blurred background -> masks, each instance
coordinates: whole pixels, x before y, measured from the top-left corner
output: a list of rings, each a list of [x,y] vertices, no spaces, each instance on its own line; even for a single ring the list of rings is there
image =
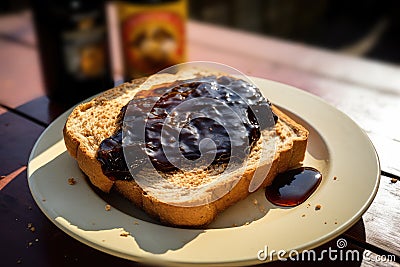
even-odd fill
[[[303,43],[334,50],[362,57],[385,61],[396,64],[400,63],[400,2],[393,0],[355,0],[351,1],[341,0],[305,0],[301,1],[293,0],[188,0],[190,19],[214,24]],[[29,9],[29,0],[1,0],[0,5],[0,16]]]
[[[341,0],[320,0],[316,1],[308,0],[299,1],[291,0],[190,0],[190,16],[194,19],[267,35],[335,50],[360,56],[396,63],[400,63],[400,2],[387,0],[355,0],[351,1]]]

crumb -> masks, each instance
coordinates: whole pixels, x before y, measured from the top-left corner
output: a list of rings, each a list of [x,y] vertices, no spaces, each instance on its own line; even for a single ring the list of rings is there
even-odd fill
[[[42,199],[43,202],[47,201],[45,200],[47,199]]]
[[[395,178],[391,178],[391,183],[396,183],[397,181],[397,179]]]
[[[32,223],[28,223],[27,227],[31,232],[35,232],[36,229],[35,228]]]
[[[317,211],[321,209],[323,207],[319,204],[318,203],[315,207],[316,212]]]
[[[37,238],[36,237],[35,242],[38,242],[40,240]]]
[[[32,246],[34,244],[32,242],[28,242],[28,247]]]
[[[337,225],[337,222],[334,222],[335,225]]]
[[[259,206],[259,211],[263,213],[267,213],[267,211],[264,206],[259,205],[261,206]]]
[[[327,222],[324,222],[324,224],[327,224]]]
[[[138,221],[134,221],[134,225],[139,225]]]
[[[250,224],[250,222],[247,222],[243,225],[247,225],[246,226]]]
[[[253,203],[254,205],[258,205],[258,200],[257,199],[253,199]]]
[[[334,175],[333,180],[337,180],[337,177],[335,176]]]
[[[103,242],[107,241],[103,239],[102,242]]]
[[[108,203],[106,206],[105,204],[105,209],[106,211],[110,211],[111,209],[111,207]]]
[[[3,179],[7,177],[5,175],[1,175],[0,178],[1,181]]]
[[[125,231],[124,231],[119,235],[125,237],[126,237],[130,235],[130,233]]]
[[[22,262],[21,258],[20,260],[19,258],[16,263],[19,264],[23,263]]]
[[[239,226],[235,223],[231,225],[233,226],[231,227],[235,227]]]
[[[75,185],[76,184],[76,180],[72,177],[70,178],[68,178],[68,184],[71,185]]]
[[[302,214],[301,218],[302,217],[305,217],[306,215],[307,214]]]

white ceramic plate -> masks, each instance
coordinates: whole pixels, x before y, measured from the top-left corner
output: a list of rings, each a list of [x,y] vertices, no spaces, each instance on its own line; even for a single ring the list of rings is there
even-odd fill
[[[347,116],[318,98],[305,92],[286,85],[257,78],[253,78],[264,95],[306,126],[310,132],[308,148],[304,165],[318,168],[323,173],[323,180],[317,190],[305,203],[293,208],[283,208],[272,205],[265,199],[263,189],[257,192],[222,213],[213,224],[206,229],[184,229],[162,226],[119,196],[102,194],[93,188],[79,169],[75,160],[68,155],[62,139],[62,128],[70,111],[63,114],[48,127],[38,140],[32,151],[29,161],[28,172],[29,187],[36,202],[49,219],[65,232],[83,243],[110,254],[137,261],[157,264],[184,265],[194,264],[241,265],[261,263],[257,258],[257,252],[267,246],[269,251],[285,251],[310,249],[318,246],[338,236],[354,224],[362,215],[371,203],[378,189],[380,173],[377,155],[372,144],[364,132]],[[78,183],[69,186],[67,179],[73,176]],[[105,211],[105,206],[109,202],[112,207],[110,211]],[[321,209],[316,212],[315,205],[321,205]],[[125,232],[129,232],[128,236],[120,235]]]

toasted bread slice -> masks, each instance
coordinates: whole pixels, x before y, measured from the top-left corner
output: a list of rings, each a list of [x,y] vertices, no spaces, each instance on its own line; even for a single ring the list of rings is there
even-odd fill
[[[134,180],[128,181],[120,180],[112,181],[103,174],[100,162],[95,157],[100,144],[105,139],[112,135],[117,128],[117,120],[120,109],[130,101],[138,91],[148,89],[155,84],[169,82],[176,80],[177,76],[165,74],[151,76],[147,78],[137,79],[107,91],[88,102],[78,105],[69,116],[64,127],[64,138],[67,149],[71,156],[76,159],[80,168],[89,178],[91,183],[103,191],[108,192],[113,188],[122,195],[141,208],[150,215],[157,218],[162,222],[170,225],[196,227],[206,225],[213,221],[218,213],[237,202],[247,197],[250,193],[249,187],[255,172],[260,166],[259,162],[262,143],[261,137],[248,157],[248,162],[244,170],[240,171],[240,177],[236,177],[234,184],[230,184],[229,191],[217,200],[197,205],[173,205],[162,201],[146,193]],[[273,105],[272,110],[279,118],[273,131],[276,144],[276,150],[269,164],[269,170],[260,187],[263,188],[271,184],[276,175],[299,164],[304,158],[307,143],[308,131]],[[172,180],[184,183],[195,180],[206,181],[208,176],[214,174],[206,173],[177,171],[169,175]],[[220,187],[227,187],[226,181],[215,186],[215,191]],[[188,79],[193,77],[185,73],[183,78]]]

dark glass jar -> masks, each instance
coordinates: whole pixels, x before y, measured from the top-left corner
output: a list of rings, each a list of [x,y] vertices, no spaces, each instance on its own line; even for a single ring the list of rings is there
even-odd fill
[[[50,99],[64,103],[73,104],[113,86],[113,81],[110,67],[110,63],[104,1],[76,0],[32,0],[33,15],[42,69],[46,92]]]

